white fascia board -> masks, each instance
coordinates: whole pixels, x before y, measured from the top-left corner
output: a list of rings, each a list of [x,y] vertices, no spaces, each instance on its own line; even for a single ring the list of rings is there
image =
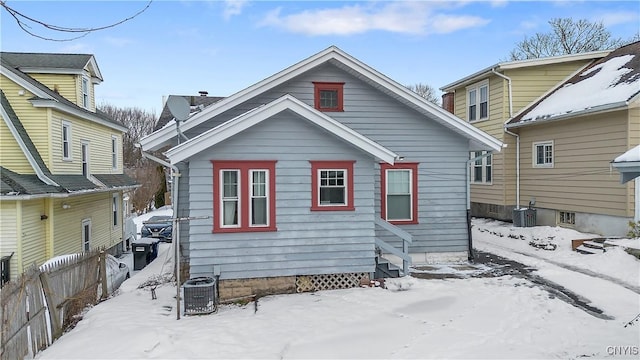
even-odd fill
[[[503,143],[465,122],[442,108],[431,103],[389,78],[334,46],[333,46],[284,70],[229,97],[219,101],[211,105],[181,124],[181,130],[186,131],[219,114],[259,94],[277,86],[331,59],[336,60],[415,105],[427,112],[435,115],[443,124],[452,126],[453,130],[483,143],[496,151],[500,151]],[[140,143],[144,151],[156,150],[165,145],[168,140],[175,136],[175,126],[165,126],[164,128],[141,139]]]
[[[38,99],[34,100],[29,100],[35,108],[50,108],[84,119],[124,133],[128,131],[126,127],[115,124],[104,120],[97,116],[93,116],[84,112],[56,101],[55,99],[45,100],[41,100]]]
[[[50,99],[55,101],[51,96],[37,87],[26,81],[11,71],[5,68],[5,66],[0,66],[0,74],[5,76],[12,81],[32,93],[36,96],[42,98]]]
[[[232,108],[257,95],[275,87],[296,76],[322,63],[327,60],[327,56],[337,48],[333,46],[325,50],[285,69],[253,85],[208,106],[200,112],[196,114],[181,123],[181,131],[186,131]],[[155,132],[144,137],[139,141],[144,151],[150,151],[157,150],[163,146],[172,138],[176,136],[176,131],[175,126],[171,126],[172,122]]]
[[[345,63],[364,76],[377,83],[413,104],[415,106],[428,113],[435,115],[436,121],[441,122],[444,126],[450,125],[454,130],[472,140],[477,141],[486,145],[494,151],[501,151],[502,147],[502,142],[464,121],[441,107],[434,104],[428,101],[409,89],[384,75],[380,73],[376,70],[344,53],[341,53],[342,57],[341,62]]]
[[[45,175],[43,171],[37,163],[32,153],[28,150],[26,145],[22,139],[18,134],[17,130],[14,126],[9,117],[4,107],[0,107],[0,112],[4,120],[6,125],[9,129],[11,133],[21,149],[38,178],[46,184],[54,186],[60,186],[51,179]]]
[[[598,51],[576,54],[563,55],[550,57],[504,62],[497,63],[439,88],[442,92],[448,92],[453,90],[456,88],[469,84],[491,75],[493,69],[497,71],[546,65],[571,61],[576,61],[602,58],[608,55],[612,50],[606,50],[604,51]]]
[[[386,148],[376,143],[342,124],[289,95],[286,95],[267,104],[251,110],[195,137],[169,150],[165,154],[174,164],[192,156],[261,122],[285,110],[291,110],[305,119],[317,125],[381,160],[393,164],[398,155]]]

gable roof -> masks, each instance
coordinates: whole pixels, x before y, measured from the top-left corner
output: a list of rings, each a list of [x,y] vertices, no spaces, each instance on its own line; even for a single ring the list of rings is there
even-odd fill
[[[119,122],[101,111],[93,112],[83,108],[70,101],[59,94],[20,70],[18,65],[10,62],[4,57],[5,52],[0,52],[0,73],[35,95],[30,100],[35,107],[46,107],[53,108],[82,118],[125,133],[128,129]],[[52,55],[65,55],[63,54],[49,54]],[[24,59],[21,55],[18,59]]]
[[[238,105],[299,75],[324,63],[328,62],[348,72],[409,107],[428,117],[470,140],[473,148],[482,148],[500,151],[502,145],[500,141],[469,124],[442,108],[426,100],[404,86],[391,79],[334,46],[332,46],[251,86],[213,104],[181,123],[181,130],[186,131]],[[142,138],[140,142],[144,150],[157,150],[168,144],[176,133],[174,122],[169,122],[166,126],[153,133]]]
[[[286,110],[291,111],[327,131],[385,162],[393,164],[398,155],[328,116],[294,97],[287,94],[269,103],[248,111],[209,130],[169,150],[165,154],[173,163],[181,161],[229,138]]]
[[[163,107],[162,111],[154,128],[153,131],[157,131],[159,129],[163,127],[170,121],[174,119],[174,117],[171,113],[167,105],[172,97],[182,97],[186,99],[189,103],[191,108],[190,110],[190,114],[200,110],[200,106],[205,107],[220,100],[224,99],[224,97],[198,96],[180,95],[169,95]]]
[[[619,109],[628,106],[629,101],[640,93],[640,42],[635,42],[617,49],[556,87],[545,96],[524,110],[507,123],[506,127],[514,127],[577,116],[597,112]]]
[[[11,106],[3,91],[0,88],[0,112],[8,128],[23,152],[28,161],[34,170],[39,179],[46,184],[56,186],[58,185],[51,178],[51,174],[48,168],[44,162],[35,145],[32,141],[26,130]]]
[[[25,73],[41,73],[72,74],[83,74],[85,67],[88,68],[91,75],[95,80],[103,81],[102,75],[99,69],[94,56],[90,54],[72,54],[50,53],[30,53],[8,52],[0,52],[0,56],[9,63],[13,64],[21,71]]]
[[[474,83],[483,79],[492,74],[493,71],[502,71],[506,70],[538,66],[575,61],[599,59],[608,55],[612,50],[606,50],[604,51],[599,51],[548,57],[533,59],[520,60],[516,61],[500,62],[485,68],[451,83],[441,87],[440,90],[444,92],[448,92],[453,90],[456,88]]]

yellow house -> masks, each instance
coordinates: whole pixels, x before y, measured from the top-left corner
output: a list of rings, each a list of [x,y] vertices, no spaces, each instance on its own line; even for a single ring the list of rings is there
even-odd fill
[[[625,235],[628,229],[628,221],[634,219],[634,184],[621,185],[609,166],[612,160],[638,143],[639,120],[637,91],[640,87],[638,81],[616,97],[599,98],[605,102],[594,109],[600,90],[591,82],[585,82],[583,91],[593,96],[589,101],[583,93],[558,99],[559,88],[572,86],[596,67],[625,51],[636,55],[635,61],[623,66],[638,69],[638,43],[614,51],[604,51],[501,63],[495,65],[443,87],[443,107],[508,144],[501,153],[471,161],[472,215],[510,221],[515,210],[535,206],[537,225],[559,225],[606,235]],[[536,114],[536,109],[546,98],[548,104],[562,102],[569,107],[563,114]],[[533,114],[537,121],[533,121],[526,113]],[[471,159],[481,155],[473,153]]]
[[[33,263],[38,265],[55,256],[98,248],[106,248],[116,253],[123,242],[123,226],[126,192],[136,187],[135,182],[123,173],[122,140],[127,128],[96,109],[94,89],[103,79],[93,55],[1,52],[0,85],[1,111],[0,136],[0,255],[3,261],[3,282],[9,271],[9,278],[14,278]]]

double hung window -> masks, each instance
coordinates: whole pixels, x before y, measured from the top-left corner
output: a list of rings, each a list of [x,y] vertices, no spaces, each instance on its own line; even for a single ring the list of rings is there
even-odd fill
[[[214,170],[214,232],[238,232],[261,231],[275,231],[275,161],[212,161]]]
[[[381,166],[381,187],[382,191],[381,202],[381,212],[382,218],[394,224],[413,224],[418,223],[417,194],[418,185],[417,176],[418,163],[402,163],[391,165],[384,163]]]
[[[488,155],[479,159],[482,155],[487,155],[487,151],[477,151],[470,153],[470,159],[477,158],[473,163],[472,162],[471,181],[472,183],[481,184],[492,184],[492,155]]]
[[[467,87],[467,118],[469,122],[488,119],[488,108],[489,86],[488,81],[484,81],[484,82]]]
[[[345,211],[354,210],[353,167],[354,161],[310,161],[312,170],[312,202],[311,211],[332,210],[343,210]]]

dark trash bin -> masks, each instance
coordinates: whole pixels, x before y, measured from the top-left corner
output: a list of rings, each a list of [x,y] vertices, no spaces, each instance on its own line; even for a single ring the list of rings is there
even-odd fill
[[[135,240],[132,244],[132,250],[134,257],[134,270],[140,270],[142,269],[157,257],[158,251],[158,243],[159,239],[155,238],[142,238]]]
[[[211,277],[197,277],[188,280],[183,284],[184,296],[184,311],[185,315],[209,314],[215,312],[217,309],[217,301],[216,280]]]

